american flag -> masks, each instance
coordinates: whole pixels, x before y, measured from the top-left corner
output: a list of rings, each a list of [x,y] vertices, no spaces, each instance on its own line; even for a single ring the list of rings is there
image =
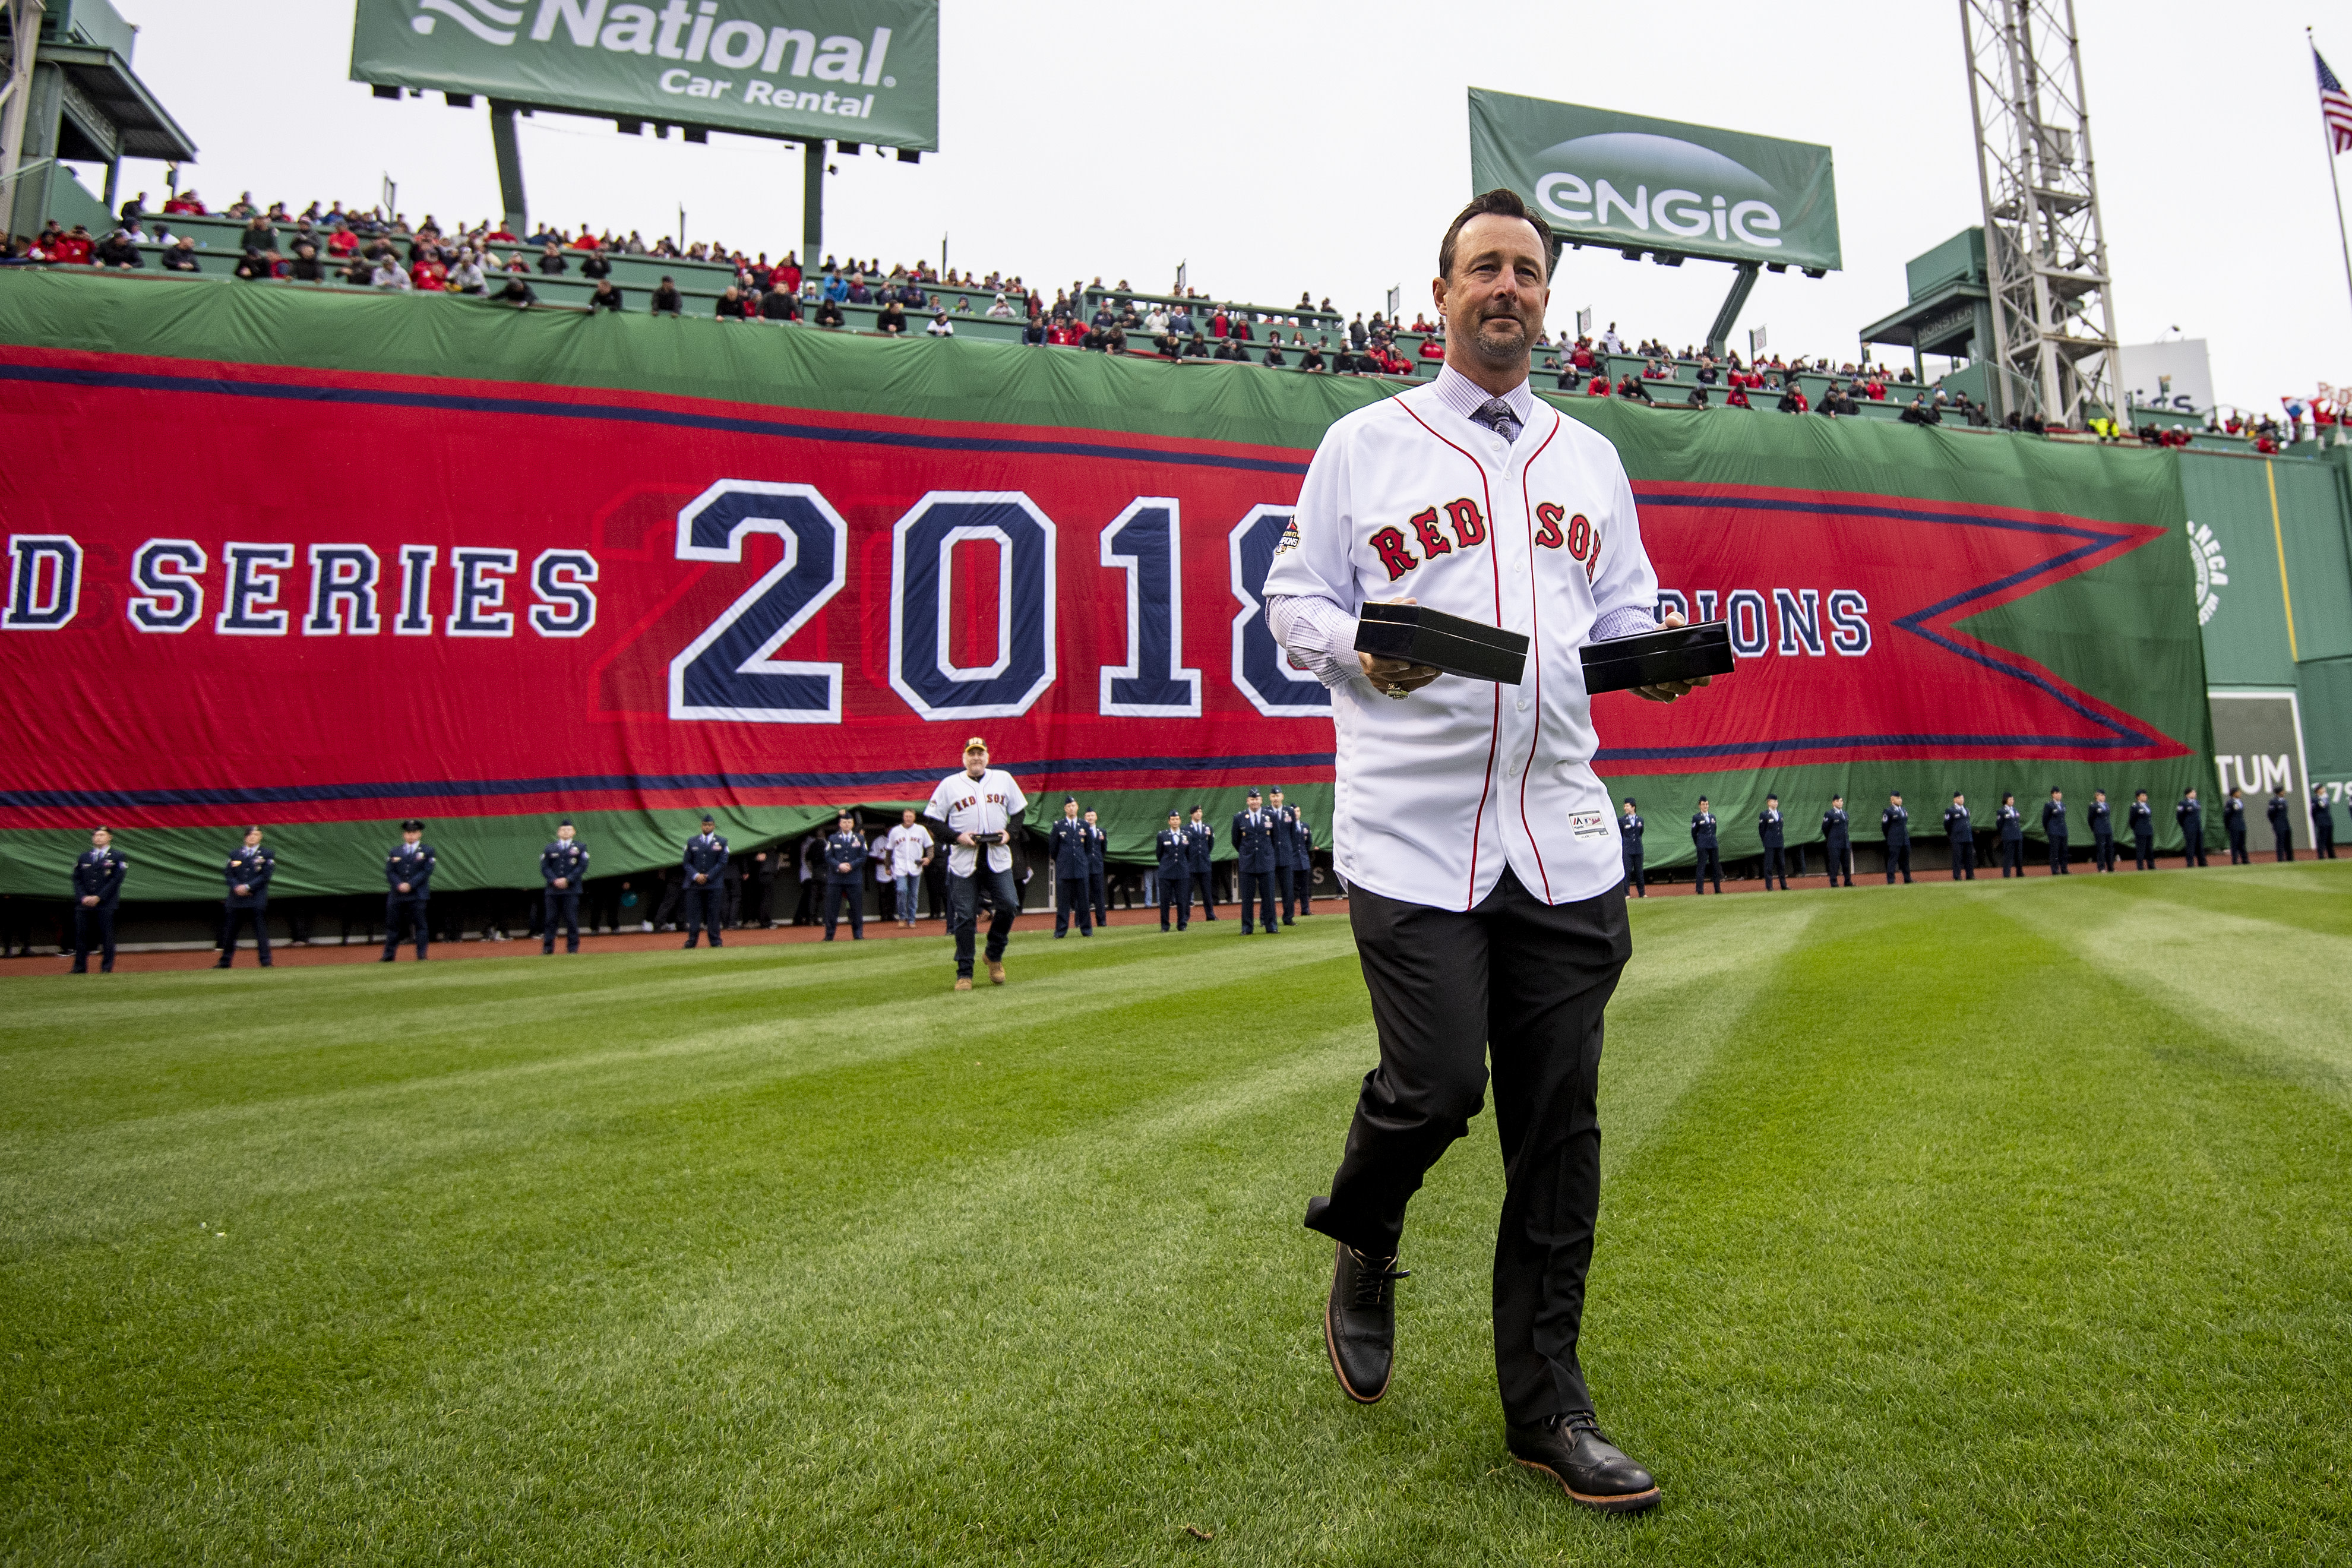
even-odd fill
[[[2352,99],[2315,47],[2314,52],[2323,118],[2335,153],[2340,153],[2352,149]]]

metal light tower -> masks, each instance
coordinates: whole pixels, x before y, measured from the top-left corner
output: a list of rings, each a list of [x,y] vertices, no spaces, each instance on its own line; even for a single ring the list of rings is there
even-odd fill
[[[1996,416],[2012,409],[2035,413],[2053,424],[2116,416],[2116,341],[2107,260],[2098,205],[2073,0],[1959,0],[1984,214],[1995,347],[1989,391]]]

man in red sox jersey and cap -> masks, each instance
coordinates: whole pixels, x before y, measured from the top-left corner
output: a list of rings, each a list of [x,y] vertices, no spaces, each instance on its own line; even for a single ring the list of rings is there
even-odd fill
[[[1337,739],[1334,848],[1378,1029],[1381,1063],[1367,1075],[1329,1195],[1310,1201],[1305,1223],[1338,1244],[1324,1326],[1332,1367],[1347,1396],[1369,1405],[1387,1391],[1394,1348],[1393,1290],[1407,1200],[1483,1104],[1490,1062],[1507,1184],[1494,1269],[1494,1336],[1507,1447],[1517,1462],[1551,1474],[1580,1504],[1633,1512],[1658,1500],[1655,1480],[1601,1431],[1576,1352],[1601,1184],[1596,1095],[1604,1009],[1630,952],[1620,840],[1607,794],[1589,764],[1596,747],[1578,649],[1591,640],[1654,629],[1657,588],[1620,457],[1605,437],[1534,398],[1528,358],[1549,300],[1549,228],[1510,191],[1496,190],[1469,204],[1444,236],[1433,292],[1446,323],[1447,362],[1438,379],[1345,416],[1323,438],[1265,586],[1276,640],[1331,689]],[[1376,599],[1417,603],[1526,635],[1532,644],[1522,684],[1505,688],[1353,651],[1359,607]],[[1679,681],[1642,694],[1669,701],[1692,689]]]

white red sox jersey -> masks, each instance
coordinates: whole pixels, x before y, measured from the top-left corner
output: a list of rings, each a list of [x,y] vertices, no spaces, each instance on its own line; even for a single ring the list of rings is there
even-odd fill
[[[1524,679],[1515,688],[1446,675],[1402,700],[1387,698],[1359,673],[1331,687],[1336,731],[1335,863],[1347,879],[1399,900],[1466,910],[1489,894],[1507,864],[1528,892],[1551,904],[1596,897],[1624,879],[1612,804],[1589,764],[1597,746],[1578,652],[1600,616],[1635,608],[1645,625],[1657,599],[1657,581],[1643,547],[1629,483],[1614,447],[1598,433],[1536,401],[1515,443],[1454,411],[1431,384],[1353,412],[1326,432],[1303,486],[1292,535],[1276,552],[1265,594],[1325,599],[1353,617],[1366,601],[1402,599],[1527,635],[1531,644]]]
[[[1009,773],[990,767],[976,782],[962,769],[944,779],[934,792],[923,814],[945,822],[952,834],[993,834],[1006,831],[1011,819],[1025,811],[1026,799]],[[953,844],[950,852],[950,872],[958,878],[973,876],[978,863],[978,850],[973,847]],[[1012,869],[1012,855],[1008,845],[999,844],[989,847],[989,868],[999,872]]]

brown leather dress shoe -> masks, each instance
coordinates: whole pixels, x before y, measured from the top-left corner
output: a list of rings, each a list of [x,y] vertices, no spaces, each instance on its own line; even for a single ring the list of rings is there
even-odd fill
[[[1507,1445],[1516,1463],[1551,1476],[1575,1502],[1601,1511],[1631,1513],[1645,1510],[1657,1504],[1661,1493],[1651,1474],[1622,1453],[1599,1427],[1593,1412],[1570,1412],[1532,1426],[1507,1426]]]

